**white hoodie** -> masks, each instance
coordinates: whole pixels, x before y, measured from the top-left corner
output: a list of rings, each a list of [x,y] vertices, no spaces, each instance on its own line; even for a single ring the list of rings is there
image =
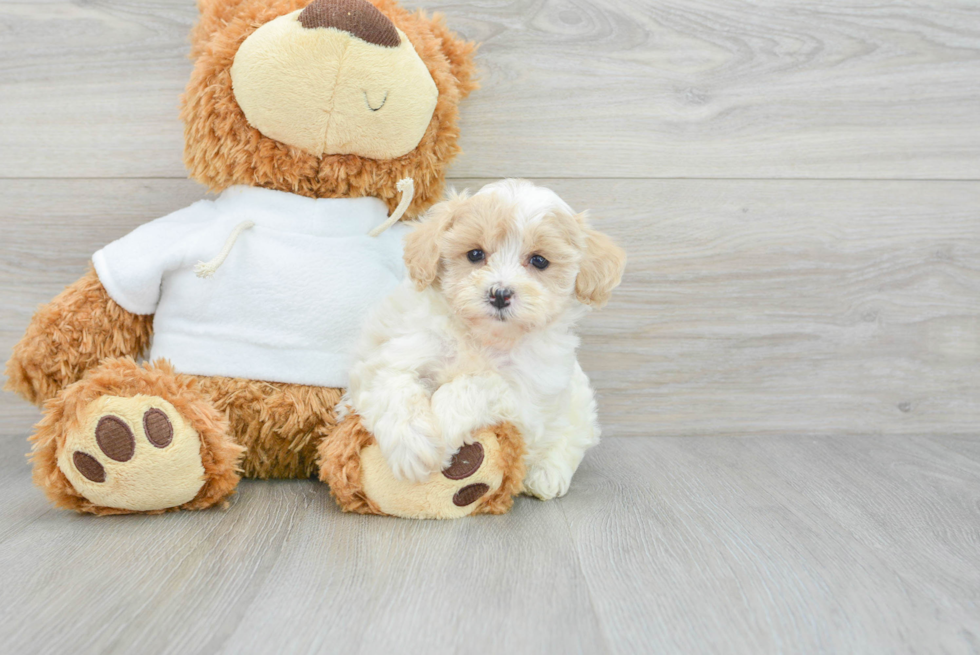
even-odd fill
[[[367,233],[387,219],[387,206],[378,198],[312,199],[284,192],[236,185],[212,201],[202,201],[144,225],[93,255],[96,272],[110,296],[124,309],[137,314],[155,314],[150,359],[166,358],[182,373],[222,376],[345,388],[354,344],[368,312],[403,279],[402,240],[409,227],[398,223],[375,238]],[[235,228],[247,220],[255,225],[243,230],[214,276],[206,279],[196,276],[194,266],[216,257]]]

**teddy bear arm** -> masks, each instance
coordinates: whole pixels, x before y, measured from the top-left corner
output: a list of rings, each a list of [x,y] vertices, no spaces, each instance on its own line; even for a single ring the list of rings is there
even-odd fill
[[[152,331],[152,315],[138,315],[128,312],[112,300],[91,265],[87,273],[35,313],[24,336],[15,346],[5,371],[8,378],[5,388],[15,392],[34,404],[40,405],[57,394],[65,387],[81,379],[85,372],[108,358],[126,356],[138,357],[148,348]]]

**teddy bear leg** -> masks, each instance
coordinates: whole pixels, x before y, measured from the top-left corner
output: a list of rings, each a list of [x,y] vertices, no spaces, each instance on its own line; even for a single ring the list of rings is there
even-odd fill
[[[516,428],[508,423],[478,430],[472,441],[457,452],[448,468],[419,483],[396,479],[392,473],[373,437],[363,426],[359,416],[352,414],[345,418],[331,436],[320,443],[321,480],[328,483],[337,502],[344,511],[395,516],[406,518],[455,518],[482,513],[503,514],[511,508],[514,496],[521,491],[524,474],[524,445]]]
[[[57,506],[95,514],[154,513],[176,509],[202,509],[222,502],[235,490],[239,479],[238,464],[244,450],[230,437],[225,417],[218,412],[192,376],[177,375],[165,360],[139,366],[132,358],[109,359],[50,400],[32,438],[33,478]]]

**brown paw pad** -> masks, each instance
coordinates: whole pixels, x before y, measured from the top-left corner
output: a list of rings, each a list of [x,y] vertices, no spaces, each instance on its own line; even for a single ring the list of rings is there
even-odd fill
[[[500,463],[500,446],[494,435],[483,432],[472,443],[464,445],[452,457],[449,466],[420,483],[396,478],[376,442],[361,449],[360,458],[361,481],[364,496],[372,501],[381,513],[409,518],[458,518],[481,511],[482,503],[490,501],[504,481]]]
[[[100,418],[95,430],[95,440],[103,455],[117,462],[127,462],[133,458],[136,450],[136,439],[132,429],[123,419],[113,415],[108,415]],[[174,433],[173,427],[165,412],[156,408],[151,408],[144,413],[142,422],[146,438],[155,448],[164,448],[172,442]],[[93,455],[77,450],[72,456],[72,462],[79,473],[92,482],[103,483],[106,479],[106,469]]]
[[[482,483],[477,483],[463,487],[456,492],[453,497],[453,504],[459,507],[463,507],[472,504],[484,495],[489,491],[489,485]]]
[[[442,471],[443,476],[451,480],[462,480],[473,475],[480,469],[485,457],[483,445],[477,442],[463,446],[453,455],[450,466]],[[453,504],[459,507],[464,507],[475,502],[489,491],[489,485],[482,483],[478,483],[465,486],[456,491],[453,497]]]
[[[172,442],[174,432],[173,427],[169,419],[162,410],[155,408],[151,408],[144,414],[143,419],[144,431],[149,442],[154,446],[158,448],[164,448]]]
[[[73,455],[73,462],[75,467],[85,478],[94,482],[101,483],[105,481],[106,477],[106,473],[104,467],[92,456],[84,452],[76,451]]]
[[[131,429],[121,418],[114,416],[104,416],[99,421],[95,430],[96,442],[103,453],[109,458],[119,462],[129,461],[134,455],[136,446],[135,438]]]
[[[443,470],[442,473],[446,478],[453,480],[460,480],[472,476],[480,467],[484,459],[484,451],[483,447],[479,442],[462,446],[453,456],[449,467]]]

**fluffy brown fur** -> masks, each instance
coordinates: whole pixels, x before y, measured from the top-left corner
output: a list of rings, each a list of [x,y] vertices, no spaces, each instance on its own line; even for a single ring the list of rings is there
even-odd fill
[[[87,274],[38,311],[6,366],[8,381],[6,387],[38,405],[57,396],[62,389],[82,379],[88,371],[115,357],[138,357],[147,350],[152,332],[152,316],[133,315],[112,302],[91,266]],[[334,408],[343,393],[340,389],[230,378],[180,375],[180,384],[192,382],[202,402],[211,402],[216,411],[228,417],[230,438],[249,449],[242,464],[244,475],[261,478],[305,478],[317,473],[316,444],[334,427]],[[104,380],[106,373],[100,373],[98,380]]]
[[[328,484],[332,495],[343,511],[365,514],[383,514],[379,506],[365,495],[361,481],[360,454],[362,449],[374,443],[374,437],[362,426],[360,417],[351,413],[341,422],[333,434],[319,443],[320,480]]]
[[[482,499],[479,507],[473,514],[502,514],[508,512],[512,507],[514,497],[523,490],[523,480],[526,472],[525,465],[525,444],[517,428],[513,424],[506,423],[492,427],[499,442],[501,459],[504,463],[504,474],[502,483],[498,490]]]
[[[318,473],[317,446],[336,426],[334,410],[343,393],[341,389],[220,377],[196,377],[197,382],[219,412],[227,415],[231,434],[236,442],[247,448],[242,467],[244,475],[251,478],[307,478]]]
[[[138,365],[130,358],[115,358],[106,361],[46,403],[44,417],[35,427],[35,432],[30,439],[33,445],[31,459],[34,466],[33,478],[56,506],[99,515],[140,513],[154,514],[179,509],[203,509],[222,502],[233,493],[240,477],[237,464],[245,450],[230,438],[226,418],[214,408],[194,377],[176,374],[167,362],[161,361],[151,364]],[[105,395],[128,397],[140,394],[160,397],[172,404],[197,432],[201,439],[201,455],[206,481],[194,500],[169,510],[142,512],[96,506],[76,492],[57,464],[58,454],[64,446],[67,434],[81,427],[80,419],[86,407],[98,398]]]
[[[254,30],[276,17],[307,6],[310,0],[200,0],[201,20],[192,35],[192,57],[197,60],[183,99],[181,116],[185,124],[185,163],[192,176],[217,192],[236,184],[271,188],[316,198],[374,196],[383,199],[392,211],[399,200],[396,182],[410,176],[415,182],[415,197],[404,218],[414,218],[441,197],[446,167],[458,152],[458,102],[476,88],[472,43],[459,40],[446,27],[441,17],[428,18],[423,12],[409,13],[393,0],[370,0],[406,34],[434,79],[440,95],[431,122],[418,147],[395,160],[381,161],[350,155],[334,155],[317,157],[264,136],[249,124],[233,95],[230,69],[239,46]]]
[[[138,357],[147,350],[152,332],[152,316],[138,316],[123,309],[111,299],[90,265],[88,272],[51,301],[37,310],[24,336],[15,346],[5,371],[8,378],[5,388],[38,405],[54,397],[65,387],[81,379],[86,372],[108,358],[126,356]]]
[[[336,430],[319,444],[320,479],[329,485],[331,493],[343,511],[365,514],[385,514],[378,505],[365,494],[361,480],[360,455],[363,448],[375,443],[374,437],[364,428],[358,415],[350,414],[341,422]],[[492,427],[500,446],[500,456],[504,467],[502,485],[494,492],[480,499],[472,514],[504,514],[512,508],[514,496],[521,492],[525,469],[524,459],[525,447],[518,430],[512,424],[502,424]]]

